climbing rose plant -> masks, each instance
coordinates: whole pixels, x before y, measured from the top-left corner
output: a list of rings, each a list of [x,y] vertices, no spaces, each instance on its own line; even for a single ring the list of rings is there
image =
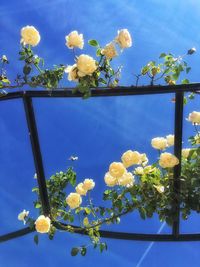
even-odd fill
[[[152,147],[158,151],[158,160],[150,165],[148,157],[145,153],[132,150],[125,151],[116,162],[110,163],[104,177],[106,189],[103,194],[104,206],[97,206],[91,195],[95,185],[95,181],[88,177],[78,183],[76,173],[71,166],[65,171],[61,171],[51,176],[46,182],[51,210],[49,214],[43,214],[42,205],[39,193],[39,189],[36,185],[32,190],[37,196],[33,206],[39,210],[39,215],[36,220],[31,217],[29,211],[24,210],[18,215],[18,219],[38,233],[34,237],[35,244],[39,243],[39,234],[48,234],[49,239],[53,239],[57,230],[87,234],[90,240],[89,244],[73,248],[70,255],[74,256],[79,253],[84,256],[89,245],[102,251],[107,249],[107,244],[101,241],[100,230],[102,225],[120,223],[120,218],[134,211],[138,211],[142,219],[150,218],[156,213],[161,221],[165,221],[171,226],[176,218],[176,213],[173,208],[173,204],[177,197],[173,189],[173,168],[180,163],[182,170],[180,179],[181,183],[179,198],[181,217],[186,220],[192,211],[200,212],[200,198],[199,181],[200,171],[199,167],[200,161],[200,133],[198,128],[200,124],[200,112],[194,111],[189,114],[187,120],[194,126],[195,134],[189,138],[190,146],[182,150],[181,162],[171,153],[166,150],[174,145],[174,136],[170,134],[164,137],[156,137],[151,140]],[[83,35],[74,30],[65,37],[67,47],[74,53],[74,63],[57,65],[50,69],[44,68],[44,60],[34,53],[33,48],[39,44],[41,38],[38,30],[32,26],[26,26],[21,29],[21,46],[19,60],[24,63],[23,74],[17,75],[13,85],[7,74],[6,65],[10,63],[4,54],[1,59],[0,89],[2,98],[9,89],[21,88],[27,85],[34,88],[41,87],[50,90],[62,89],[59,84],[63,78],[76,83],[73,93],[80,92],[84,98],[90,97],[92,88],[102,85],[107,88],[114,87],[118,85],[122,67],[121,66],[114,70],[111,64],[114,59],[121,54],[123,50],[132,46],[132,38],[127,29],[119,30],[115,38],[103,47],[95,40],[89,40],[88,44],[96,49],[96,58],[86,54],[77,54],[78,49],[82,50],[85,46]],[[142,77],[150,79],[150,84],[154,85],[157,81],[163,81],[169,85],[175,85],[183,73],[187,74],[191,70],[184,58],[196,52],[195,48],[190,48],[186,54],[176,57],[170,53],[161,53],[158,62],[154,61],[148,62],[135,77],[137,87]],[[188,84],[189,80],[184,78],[181,84]],[[194,94],[190,94],[189,98],[193,98]],[[74,227],[74,222],[80,225]],[[78,160],[76,156],[71,160]],[[72,192],[67,193],[70,187]],[[37,178],[37,173],[33,178]]]

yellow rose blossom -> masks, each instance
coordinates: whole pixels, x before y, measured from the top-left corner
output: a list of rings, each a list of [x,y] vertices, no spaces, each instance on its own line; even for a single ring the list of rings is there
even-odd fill
[[[188,121],[192,122],[194,124],[200,125],[200,112],[194,111],[193,112],[189,114],[188,119]]]
[[[75,188],[77,193],[80,195],[84,195],[84,197],[87,193],[87,190],[83,187],[83,183],[79,183],[76,187],[77,188]]]
[[[29,215],[29,211],[23,210],[22,212],[18,214],[18,220],[25,222],[23,223],[25,224],[26,223],[25,218]]]
[[[68,80],[71,81],[76,81],[77,83],[78,79],[78,77],[77,70],[78,72],[77,65],[78,64],[75,64],[71,66],[67,66],[67,68],[65,70],[66,73],[68,73]]]
[[[84,180],[83,184],[83,188],[86,190],[92,190],[95,186],[95,181],[94,183],[93,179],[88,179],[88,178]]]
[[[167,140],[165,138],[161,137],[155,137],[157,138],[153,138],[151,141],[151,144],[153,148],[157,149],[162,150],[166,149],[167,145]]]
[[[81,49],[83,49],[84,44],[83,35],[84,34],[78,34],[78,32],[76,31],[72,31],[70,34],[65,37],[66,41],[66,45],[69,49],[73,49],[73,48],[77,47]]]
[[[117,54],[118,56],[117,51],[113,43],[111,43],[107,44],[101,51],[101,54],[106,56],[107,59],[111,59],[117,56]]]
[[[144,168],[142,167],[137,167],[136,169],[135,167],[134,174],[139,175],[143,175],[144,173]]]
[[[84,54],[80,55],[77,59],[78,77],[83,77],[87,75],[91,75],[97,68],[97,65],[95,60],[91,57],[87,55]]]
[[[82,199],[80,195],[81,194],[75,193],[71,193],[67,196],[66,201],[67,205],[68,204],[71,209],[73,209],[77,208],[81,205],[82,201]]]
[[[132,39],[130,34],[127,29],[123,29],[118,31],[118,35],[115,39],[116,41],[122,49],[131,47],[132,45]]]
[[[48,233],[50,229],[51,223],[51,221],[49,217],[45,217],[44,215],[40,215],[35,222],[35,227],[37,232],[42,233]]]
[[[23,45],[29,44],[27,45],[37,46],[40,41],[40,35],[36,28],[32,26],[26,26],[21,29],[21,43],[25,44]]]
[[[117,185],[118,183],[118,182],[117,178],[113,177],[113,175],[112,177],[108,171],[105,175],[104,180],[107,186],[112,187]]]
[[[179,164],[179,162],[178,158],[173,155],[173,154],[165,152],[166,153],[162,153],[160,156],[159,165],[163,168],[173,168],[174,166]]]
[[[141,158],[142,164],[143,166],[147,164],[148,163],[148,159],[145,153],[143,153],[142,155],[141,153]]]
[[[123,165],[127,168],[131,166],[136,164],[140,164],[141,162],[141,154],[139,152],[135,151],[128,150],[127,152],[126,150],[125,154],[124,152],[121,158]]]
[[[168,147],[169,146],[173,146],[174,144],[174,135],[170,135],[172,134],[166,136],[166,138]]]
[[[119,185],[123,186],[127,186],[128,187],[133,186],[133,185],[135,181],[134,177],[131,172],[126,172],[118,181]]]
[[[116,178],[119,178],[123,176],[126,171],[126,170],[124,166],[121,162],[115,162],[111,163],[109,167],[109,171],[110,175]]]

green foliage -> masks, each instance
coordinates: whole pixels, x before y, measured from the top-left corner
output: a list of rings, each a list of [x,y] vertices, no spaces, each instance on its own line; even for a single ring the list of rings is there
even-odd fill
[[[161,53],[159,57],[159,63],[154,62],[156,61],[151,61],[141,69],[141,74],[135,76],[137,77],[136,85],[138,85],[139,78],[142,76],[146,76],[151,79],[150,80],[150,84],[153,85],[158,81],[162,81],[162,78],[169,85],[175,85],[179,79],[182,73],[183,74],[187,74],[190,72],[191,68],[192,67],[188,67],[187,63],[184,59],[187,55],[191,55],[196,51],[188,53],[187,53],[181,56],[175,57],[173,54],[169,53]],[[189,80],[185,78],[184,78],[181,83],[184,84],[188,84]]]

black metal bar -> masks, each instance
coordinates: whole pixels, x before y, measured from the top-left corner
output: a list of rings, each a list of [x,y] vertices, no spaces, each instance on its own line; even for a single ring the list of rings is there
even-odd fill
[[[91,92],[91,96],[93,97],[97,97],[122,96],[135,95],[160,94],[164,94],[180,92],[199,92],[200,90],[200,83],[193,83],[193,84],[160,86],[161,85],[155,86],[132,86],[128,87],[124,86],[112,88],[105,88],[107,87],[92,89]],[[72,91],[75,88],[64,88],[61,90],[32,90],[13,92],[7,94],[1,97],[0,96],[0,101],[23,97],[25,95],[29,96],[30,97],[80,97],[83,95],[82,94],[78,92],[74,94]]]
[[[183,113],[184,97],[184,93],[182,92],[177,92],[175,96],[176,101],[175,108],[175,121],[174,119],[175,137],[174,152],[175,156],[179,159],[179,164],[174,167],[174,179],[173,183],[174,191],[173,189],[174,195],[173,210],[175,215],[175,219],[173,223],[172,231],[173,235],[177,237],[179,235],[180,219],[180,205],[179,201],[180,187],[181,164],[181,160],[182,142],[182,138],[183,118]]]
[[[50,208],[47,190],[46,185],[44,170],[43,165],[41,152],[40,147],[38,134],[37,129],[32,101],[32,99],[28,96],[24,95],[23,99],[25,112],[26,116],[29,133],[32,149],[34,160],[37,176],[39,191],[41,202],[44,216],[45,215],[50,215]]]
[[[28,227],[14,232],[13,232],[0,236],[0,243],[3,242],[16,238],[20,237],[35,231],[35,230]]]
[[[176,241],[180,242],[193,241],[200,241],[200,234],[181,234],[176,237],[176,236],[169,234],[146,234],[136,233],[118,232],[101,230],[100,232],[100,236],[104,238],[116,239],[119,240],[146,241],[165,242]],[[35,231],[34,229],[30,229],[29,227],[13,232],[0,236],[0,243],[20,237]],[[76,231],[75,229],[75,233],[83,235],[88,235],[88,233],[83,231]],[[64,227],[60,226],[59,228],[60,230],[64,230],[66,226],[66,225],[63,224]],[[74,228],[77,226],[73,226]]]

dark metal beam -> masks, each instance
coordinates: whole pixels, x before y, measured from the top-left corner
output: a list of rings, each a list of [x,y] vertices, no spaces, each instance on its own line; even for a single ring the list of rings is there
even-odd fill
[[[43,214],[47,216],[47,215],[50,216],[50,207],[47,190],[44,171],[42,157],[40,147],[39,140],[36,123],[35,118],[33,105],[32,100],[29,96],[24,95],[23,98],[24,106],[29,133],[32,149],[37,176],[37,180],[38,184],[40,197],[42,206]]]
[[[112,88],[107,88],[105,87],[92,89],[91,92],[91,96],[94,97],[102,97],[117,96],[140,95],[164,94],[180,92],[199,92],[200,90],[200,83],[195,83],[191,84],[177,85],[160,86],[162,85],[148,86],[137,86],[139,87],[133,86],[124,86]],[[53,90],[38,90],[11,92],[1,97],[0,96],[0,101],[19,98],[24,96],[25,95],[31,97],[80,97],[83,95],[82,94],[78,92],[74,94],[73,95],[72,91],[74,88],[63,88],[60,90],[57,89]]]
[[[146,234],[136,233],[118,232],[110,231],[100,230],[100,236],[104,238],[116,239],[118,240],[147,241],[164,242],[177,241],[181,242],[192,241],[200,241],[200,234],[181,234],[176,237],[176,236],[169,234]],[[34,229],[30,229],[29,227],[13,232],[0,236],[0,243],[20,237],[35,231]],[[84,231],[76,231],[75,229],[75,233],[83,235],[89,235]],[[63,226],[61,224],[60,227],[56,226],[61,230],[65,230],[66,226],[64,223]],[[76,225],[72,227],[76,228]]]
[[[0,243],[3,242],[13,239],[23,236],[35,231],[34,229],[31,229],[29,227],[16,231],[0,236]]]
[[[180,218],[180,205],[179,201],[180,189],[180,184],[181,166],[181,162],[182,142],[182,137],[183,119],[183,115],[184,97],[184,93],[182,92],[177,92],[175,95],[176,102],[175,103],[175,116],[174,123],[175,135],[174,154],[179,160],[179,164],[174,167],[174,175],[173,188],[174,186],[173,193],[174,193],[173,210],[175,217],[173,225],[172,230],[173,235],[177,238],[179,234]]]

